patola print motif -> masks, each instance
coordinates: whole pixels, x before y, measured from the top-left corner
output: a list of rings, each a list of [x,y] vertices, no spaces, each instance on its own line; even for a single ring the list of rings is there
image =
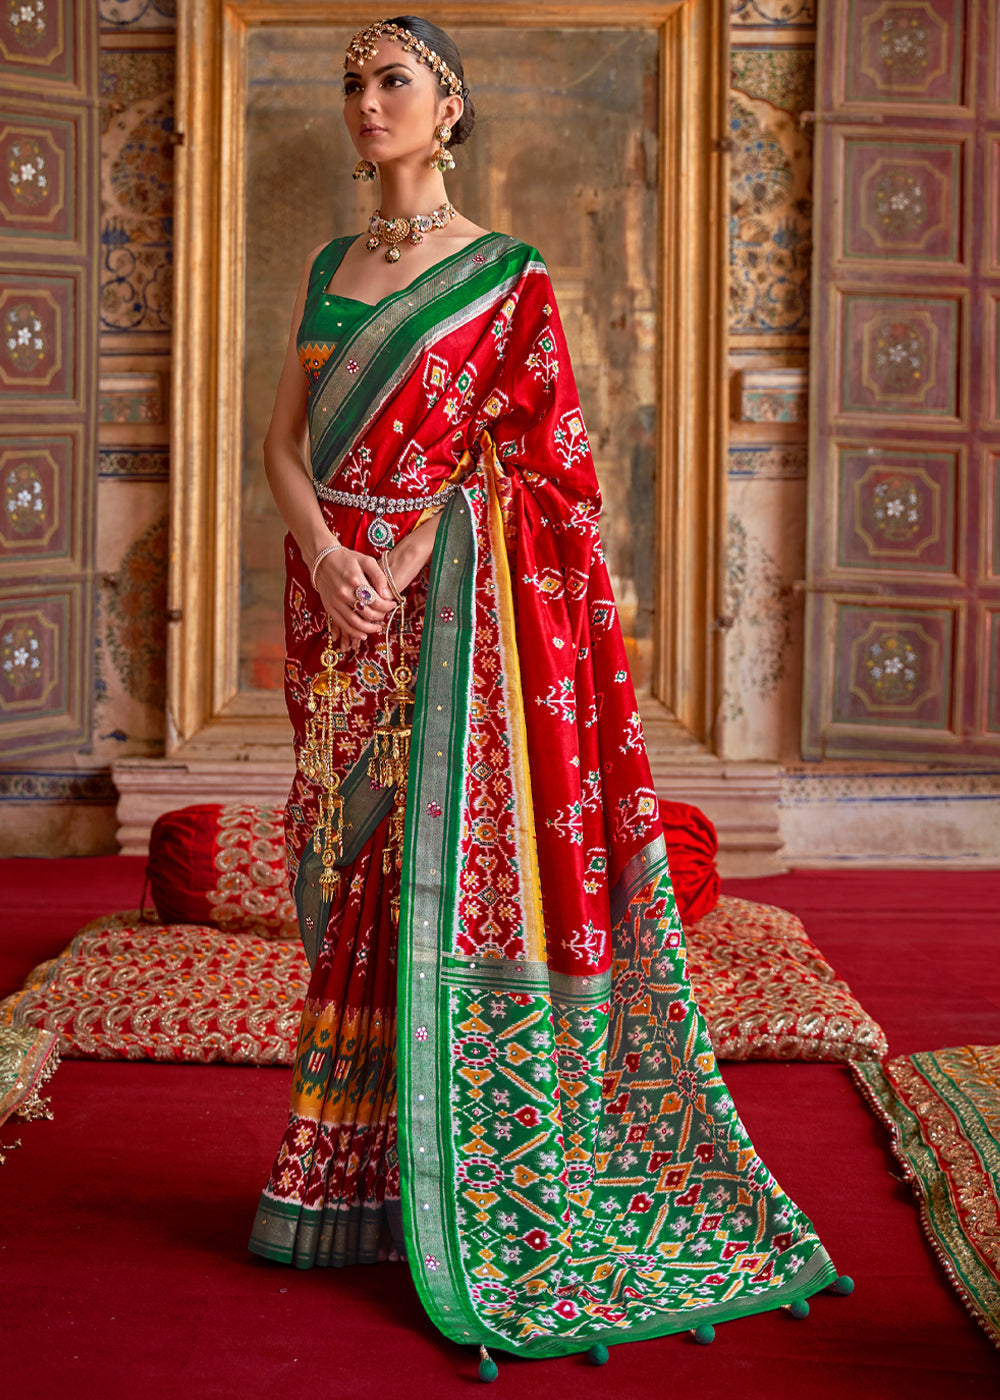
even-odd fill
[[[424,495],[460,482],[443,509],[432,562],[416,587],[404,652],[417,671],[403,872],[376,859],[385,839],[385,809],[367,781],[367,749],[389,686],[379,641],[342,659],[351,683],[338,757],[347,839],[358,848],[330,905],[319,896],[315,790],[298,777],[285,818],[301,924],[321,941],[307,999],[289,1127],[258,1215],[252,1247],[275,1258],[335,1258],[353,1228],[374,1258],[379,1234],[401,1209],[407,1255],[424,1307],[449,1338],[545,1356],[693,1327],[802,1299],[833,1280],[834,1270],[812,1227],[755,1155],[723,1082],[685,973],[685,956],[634,694],[598,531],[601,496],[549,277],[538,254],[516,240],[491,233],[373,308],[323,294],[349,240],[338,240],[317,258],[298,340],[310,382],[309,429],[314,473],[327,485],[363,480],[366,493]],[[293,542],[289,542],[287,697],[297,737],[325,636],[322,608]],[[371,513],[324,502],[328,520],[347,546],[364,539]],[[361,949],[339,983],[331,969],[348,955],[347,931]],[[380,922],[400,895],[399,931]],[[362,1042],[376,1067],[365,1079],[356,1049]]]

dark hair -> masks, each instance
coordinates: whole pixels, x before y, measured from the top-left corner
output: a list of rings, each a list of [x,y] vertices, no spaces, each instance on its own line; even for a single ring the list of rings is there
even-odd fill
[[[428,21],[416,16],[403,15],[393,17],[387,21],[407,30],[434,51],[465,85],[464,70],[461,56],[455,43],[445,31]],[[449,145],[454,146],[464,143],[472,133],[475,122],[475,109],[470,97],[465,95],[463,113],[452,129],[452,136]],[[447,95],[449,91],[447,85],[441,82],[441,90]]]

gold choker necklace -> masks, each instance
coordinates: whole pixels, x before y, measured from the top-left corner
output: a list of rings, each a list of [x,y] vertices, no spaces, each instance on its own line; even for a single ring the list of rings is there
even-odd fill
[[[378,209],[371,217],[366,247],[373,252],[384,244],[388,245],[384,257],[389,264],[398,261],[401,255],[398,245],[406,241],[416,245],[423,241],[424,233],[434,229],[446,227],[457,215],[457,210],[447,201],[429,215],[416,215],[410,218],[400,217],[389,220],[384,219]]]

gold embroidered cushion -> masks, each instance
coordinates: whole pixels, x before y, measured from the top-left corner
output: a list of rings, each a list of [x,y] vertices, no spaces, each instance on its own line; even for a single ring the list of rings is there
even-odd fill
[[[292,1064],[310,966],[299,943],[249,935],[237,937],[220,929],[187,923],[165,925],[145,923],[137,909],[91,921],[58,957],[35,968],[20,991],[0,1001],[0,1045],[9,1031],[44,1032],[67,1058],[136,1059],[196,1063]]]
[[[47,1101],[40,1091],[59,1063],[57,1036],[48,1031],[5,1025],[0,1011],[0,1127],[11,1117],[25,1122],[40,1118],[52,1118]],[[3,1162],[3,1149],[0,1145],[0,1162]]]
[[[714,910],[695,924],[685,926],[691,986],[703,1012],[717,1057],[732,1060],[755,1059],[841,1061],[881,1058],[888,1050],[885,1033],[857,1000],[809,938],[799,919],[783,909],[723,895]]]
[[[270,938],[298,938],[296,913],[288,883],[281,809],[246,805],[197,804],[162,815],[151,831],[148,873],[150,889],[160,920],[169,923],[191,923]]]

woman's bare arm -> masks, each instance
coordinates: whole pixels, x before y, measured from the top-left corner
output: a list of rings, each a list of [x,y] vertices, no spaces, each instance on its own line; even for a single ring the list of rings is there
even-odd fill
[[[294,305],[291,333],[268,431],[263,446],[265,472],[277,507],[310,569],[321,551],[338,542],[325,520],[313,487],[311,472],[307,462],[307,381],[298,359],[296,338],[304,307],[310,270],[318,249],[309,256]],[[393,605],[391,593],[375,558],[343,547],[323,558],[316,573],[316,586],[335,627],[335,644],[356,647],[365,636],[379,632]],[[355,589],[366,583],[377,596],[361,617],[355,610]]]
[[[435,538],[441,515],[439,511],[411,531],[389,552],[388,561],[394,582],[401,591],[405,589],[428,561],[432,555]]]

